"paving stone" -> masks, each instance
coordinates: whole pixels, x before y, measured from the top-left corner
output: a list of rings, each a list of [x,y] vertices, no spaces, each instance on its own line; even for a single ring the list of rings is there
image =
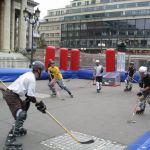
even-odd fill
[[[119,144],[120,143],[110,141],[108,140],[100,139],[96,137],[87,135],[82,133],[71,131],[71,132],[79,141],[84,142],[93,139],[94,141],[94,143],[90,144],[80,144],[73,140],[72,137],[67,134],[65,134],[52,138],[49,139],[41,142],[41,144],[42,144],[48,147],[53,149],[54,150],[122,150],[127,146],[123,145]]]

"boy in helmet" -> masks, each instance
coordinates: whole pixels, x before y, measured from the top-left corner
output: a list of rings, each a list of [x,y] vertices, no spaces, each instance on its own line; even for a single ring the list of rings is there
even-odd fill
[[[49,87],[50,85],[50,89],[52,92],[52,96],[55,97],[56,95],[56,91],[55,86],[56,82],[60,87],[66,91],[67,91],[71,98],[73,98],[73,96],[71,92],[66,86],[63,81],[63,77],[58,67],[56,66],[54,61],[51,61],[50,66],[48,69],[48,73],[49,71],[51,73],[53,77],[51,81],[50,82]]]
[[[22,149],[22,144],[17,143],[16,141],[16,137],[24,135],[27,133],[26,129],[23,128],[23,124],[27,117],[27,112],[30,106],[30,102],[35,103],[35,105],[40,112],[45,113],[46,107],[44,103],[42,101],[38,102],[35,97],[36,79],[40,77],[42,72],[44,69],[44,65],[43,63],[39,61],[35,61],[32,65],[32,70],[31,72],[27,72],[17,78],[13,83],[9,85],[5,91],[3,93],[3,97],[5,100],[11,112],[14,119],[14,123],[6,139],[5,145],[4,149],[14,149],[14,150],[18,148]],[[26,100],[24,100],[23,102],[22,97],[26,96]]]
[[[96,81],[97,94],[98,93],[99,93],[102,87],[101,88],[102,84],[102,79],[103,67],[104,66],[100,65],[100,61],[98,60],[95,61],[96,66],[94,67],[93,76],[95,77]]]
[[[132,85],[133,87],[132,83],[133,77],[134,79],[134,75],[136,71],[136,70],[134,66],[134,62],[130,62],[130,65],[128,69],[126,74],[127,76],[125,80],[125,87],[124,91],[131,91],[132,89]]]
[[[150,93],[150,76],[147,72],[147,67],[143,66],[142,65],[139,69],[139,71],[141,79],[139,83],[140,89],[141,87],[140,92],[137,93],[137,95],[139,99],[139,103],[137,108],[136,109],[136,114],[140,114],[144,113],[144,112],[146,105],[146,99],[147,97]]]

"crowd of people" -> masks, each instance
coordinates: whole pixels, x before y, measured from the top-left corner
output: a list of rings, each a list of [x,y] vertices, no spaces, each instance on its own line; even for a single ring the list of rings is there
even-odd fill
[[[6,149],[10,147],[11,148],[17,149],[18,147],[21,149],[23,144],[17,143],[16,138],[19,136],[25,135],[28,131],[23,127],[24,121],[25,121],[27,117],[27,113],[30,106],[30,103],[34,103],[36,108],[42,113],[46,113],[46,106],[43,101],[38,101],[35,96],[36,83],[36,79],[40,77],[42,73],[42,72],[45,68],[43,63],[39,61],[35,61],[32,65],[32,71],[30,72],[25,73],[18,78],[7,87],[7,89],[0,89],[1,90],[3,91],[3,97],[5,100],[11,112],[14,119],[14,123],[7,136],[5,144]],[[150,76],[147,71],[147,67],[143,66],[142,66],[138,69],[140,76],[139,87],[139,92],[137,93],[138,101],[139,101],[138,105],[136,109],[136,114],[140,114],[144,113],[147,101],[150,105],[150,103],[147,99],[147,98],[150,94]],[[49,82],[48,84],[50,89],[52,93],[51,96],[53,97],[57,97],[57,91],[55,87],[57,83],[59,87],[67,92],[71,98],[73,98],[73,94],[72,93],[67,87],[64,83],[62,74],[61,73],[59,69],[55,64],[54,60],[50,60],[49,63],[47,71],[48,71],[49,78]],[[99,60],[95,60],[95,65],[93,69],[93,84],[96,85],[96,92],[99,94],[102,88],[103,76],[104,69]],[[134,81],[134,76],[136,72],[136,69],[134,65],[134,62],[130,62],[130,66],[126,72],[125,87],[124,91],[131,91],[133,86],[132,82]],[[23,101],[22,97],[26,97],[25,101],[24,99]]]

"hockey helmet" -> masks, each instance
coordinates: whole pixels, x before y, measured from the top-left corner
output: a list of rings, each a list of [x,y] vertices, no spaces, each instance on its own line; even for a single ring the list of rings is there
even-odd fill
[[[142,65],[139,69],[139,72],[142,73],[147,74],[147,67],[143,66]]]
[[[50,64],[55,64],[55,60],[54,62],[51,58]]]
[[[101,61],[97,60],[96,59],[95,63],[99,63]]]
[[[44,64],[40,61],[35,61],[32,63],[32,67],[33,71],[41,71],[41,73],[44,69]]]

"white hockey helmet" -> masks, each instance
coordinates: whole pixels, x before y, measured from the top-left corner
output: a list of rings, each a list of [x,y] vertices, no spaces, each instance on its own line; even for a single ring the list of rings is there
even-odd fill
[[[96,59],[95,63],[99,63],[101,61],[97,60]]]
[[[139,72],[142,73],[147,74],[147,67],[143,66],[142,65],[139,69]]]

